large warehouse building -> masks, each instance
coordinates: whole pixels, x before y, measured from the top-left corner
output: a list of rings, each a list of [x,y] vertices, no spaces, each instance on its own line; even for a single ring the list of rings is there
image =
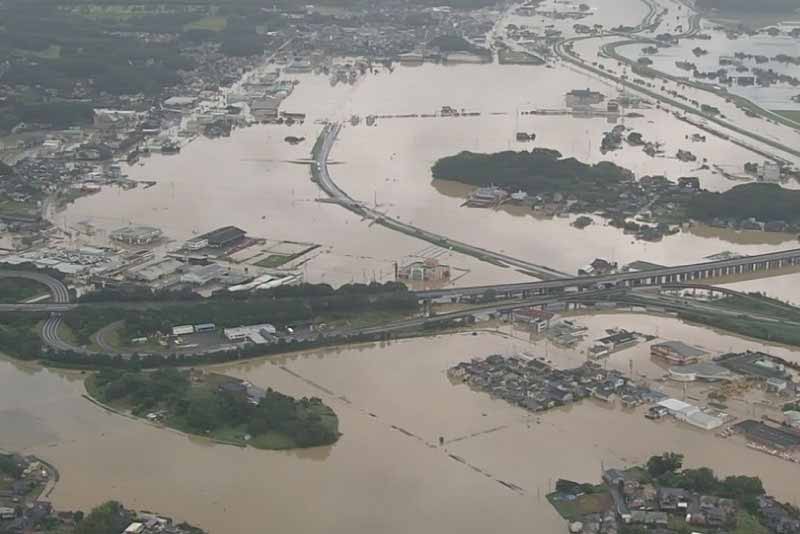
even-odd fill
[[[199,236],[187,241],[186,248],[193,250],[207,247],[214,248],[225,248],[233,246],[245,238],[246,232],[238,227],[232,226],[225,226]]]
[[[666,341],[651,345],[651,355],[665,360],[676,365],[685,365],[697,362],[708,353],[679,341]]]

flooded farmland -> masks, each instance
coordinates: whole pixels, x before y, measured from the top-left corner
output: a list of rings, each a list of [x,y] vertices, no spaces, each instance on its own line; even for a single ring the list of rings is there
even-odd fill
[[[275,452],[216,445],[110,413],[82,398],[82,376],[0,361],[0,446],[38,454],[59,466],[62,478],[51,499],[61,508],[85,508],[107,498],[118,498],[138,508],[155,508],[176,517],[187,518],[212,531],[225,531],[229,515],[237,518],[237,533],[262,532],[265,513],[274,529],[309,532],[406,532],[410,529],[481,532],[498,525],[511,532],[528,532],[535,521],[538,532],[559,533],[565,526],[543,497],[558,477],[598,481],[601,467],[641,461],[666,449],[684,452],[692,465],[708,465],[723,473],[759,474],[769,489],[782,499],[798,501],[795,467],[731,441],[671,421],[649,422],[641,416],[594,400],[535,416],[462,385],[453,385],[445,375],[446,368],[464,360],[493,353],[545,355],[561,368],[581,363],[580,351],[562,351],[500,331],[446,336],[316,351],[220,367],[222,371],[292,395],[319,396],[338,412],[343,436],[335,446],[299,451]],[[630,328],[664,338],[689,339],[709,350],[723,351],[734,341],[738,347],[761,346],[664,318],[613,314],[577,318],[594,335],[623,322]],[[659,375],[645,344],[613,355],[608,364],[626,370],[633,359],[636,374]],[[797,360],[800,354],[778,348],[774,353]],[[315,514],[305,512],[308,502],[315,502]]]

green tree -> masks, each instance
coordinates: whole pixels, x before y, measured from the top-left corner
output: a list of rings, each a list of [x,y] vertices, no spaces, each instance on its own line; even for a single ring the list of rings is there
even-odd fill
[[[647,462],[647,469],[649,474],[654,478],[658,478],[668,473],[673,473],[677,471],[682,467],[684,458],[682,454],[667,452],[659,456],[652,456]]]
[[[121,533],[130,523],[131,519],[131,515],[119,502],[113,501],[108,501],[92,510],[77,526],[74,534],[114,534]]]

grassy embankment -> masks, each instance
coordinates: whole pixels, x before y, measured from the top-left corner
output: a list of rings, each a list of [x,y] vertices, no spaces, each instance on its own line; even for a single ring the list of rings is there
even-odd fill
[[[790,120],[800,123],[800,110],[777,110],[772,112]]]
[[[739,316],[715,316],[707,314],[686,312],[679,313],[679,318],[696,323],[703,324],[749,337],[782,344],[800,346],[800,330],[796,323],[800,322],[800,308],[795,307],[764,296],[752,296],[748,298],[731,296],[716,301],[712,305],[727,310],[740,312]],[[774,320],[755,318],[752,314],[774,317]]]

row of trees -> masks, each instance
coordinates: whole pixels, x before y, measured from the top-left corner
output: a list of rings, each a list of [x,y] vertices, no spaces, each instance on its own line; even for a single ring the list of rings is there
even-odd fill
[[[369,284],[356,283],[352,284],[345,284],[335,289],[327,284],[311,284],[307,283],[296,285],[281,286],[269,289],[250,292],[230,292],[226,290],[220,290],[211,295],[211,300],[229,301],[234,300],[247,300],[257,297],[280,299],[285,298],[303,298],[308,299],[320,297],[356,295],[409,294],[408,289],[404,284],[396,282],[381,283],[373,282]],[[135,286],[109,286],[84,295],[79,298],[79,302],[156,302],[189,300],[194,301],[203,300],[202,296],[195,292],[187,289],[177,291],[171,290],[162,290],[156,291],[145,287]]]
[[[287,353],[340,344],[344,341],[343,338],[320,338],[300,341],[287,341],[283,340],[263,346],[259,345],[240,346],[235,349],[190,355],[135,354],[126,357],[101,353],[88,354],[83,352],[50,350],[38,353],[34,358],[40,358],[55,367],[88,369],[126,369],[133,370],[218,364],[256,357]],[[349,336],[345,340],[352,343],[384,341],[393,338],[386,334],[366,334]],[[435,326],[424,328],[432,331]]]
[[[186,294],[181,296],[187,300],[149,305],[144,305],[140,308],[121,308],[119,304],[127,299],[113,290],[104,290],[102,294],[86,297],[86,300],[104,301],[117,295],[116,304],[105,306],[81,306],[64,314],[65,321],[85,344],[97,330],[110,323],[119,320],[125,320],[126,333],[130,338],[149,336],[156,332],[169,332],[174,325],[215,322],[219,328],[268,322],[280,326],[310,320],[321,315],[361,313],[380,310],[412,311],[417,308],[417,298],[401,284],[346,285],[334,290],[328,285],[303,285],[241,295],[222,293],[200,302]],[[146,291],[138,291],[130,294],[133,302],[173,300],[174,296],[168,293],[150,293]]]

